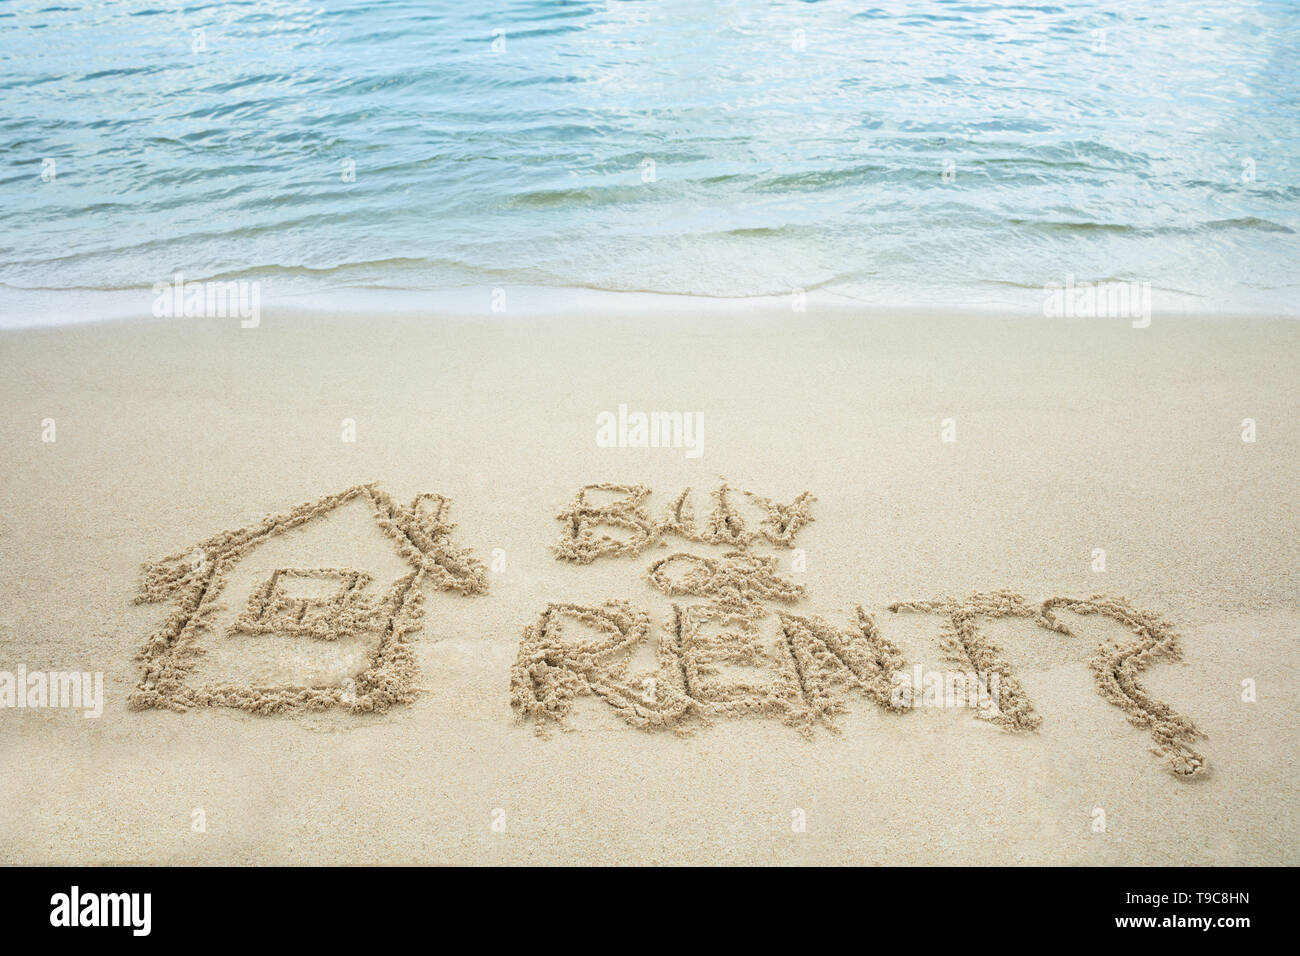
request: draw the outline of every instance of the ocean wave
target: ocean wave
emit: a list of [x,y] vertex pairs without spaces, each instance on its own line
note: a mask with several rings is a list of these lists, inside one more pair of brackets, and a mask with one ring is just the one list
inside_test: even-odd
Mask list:
[[1031,290],[1064,277],[1136,276],[1174,294],[1230,307],[1254,302],[1291,313],[1300,210],[1300,7],[1267,4],[1224,13],[1206,2],[1087,0],[1075,6],[878,2],[868,10],[786,1],[702,13],[690,3],[558,5],[531,0],[439,7],[346,0],[324,8],[296,0],[203,3],[179,10],[123,0],[95,8],[14,4],[0,11],[0,147],[9,162],[0,177],[0,284],[20,289],[145,290],[177,269],[196,279],[254,276],[287,294],[309,286],[432,288],[511,284],[737,298],[819,291],[867,301],[895,292],[963,301],[991,287]]

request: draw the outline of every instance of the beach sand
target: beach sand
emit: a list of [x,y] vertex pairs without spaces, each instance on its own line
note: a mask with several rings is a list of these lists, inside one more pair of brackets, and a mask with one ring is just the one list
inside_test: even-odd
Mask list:
[[[1155,315],[1152,325],[910,312],[795,314],[513,316],[266,314],[253,330],[233,320],[140,320],[1,332],[4,513],[0,522],[0,670],[103,672],[105,703],[97,720],[66,708],[0,709],[0,861],[26,863],[512,863],[1251,864],[1300,862],[1300,789],[1291,768],[1300,746],[1300,536],[1297,486],[1300,326],[1289,320]],[[1050,598],[1109,594],[1169,620],[1183,659],[1153,659],[1139,677],[1147,692],[1200,730],[1201,772],[1179,777],[1145,730],[1100,694],[1090,662],[1102,641],[1134,639],[1112,620],[1060,612],[1074,634],[1052,632],[1026,616],[981,621],[1040,722],[1016,733],[958,707],[889,711],[858,688],[837,690],[845,712],[802,728],[771,714],[713,716],[659,729],[634,728],[603,700],[585,695],[548,735],[511,705],[519,642],[551,602],[593,606],[616,599],[649,613],[648,662],[682,598],[647,580],[651,563],[680,551],[722,561],[726,545],[668,534],[638,553],[559,561],[563,511],[585,484],[645,485],[647,513],[659,519],[688,486],[702,528],[720,481],[783,503],[816,496],[789,549],[758,537],[747,548],[803,593],[780,610],[847,628],[859,605],[911,668],[944,669],[941,613],[890,611],[888,606],[1011,589],[1033,607]],[[337,509],[229,557],[223,613],[236,616],[275,569],[338,568],[337,580],[382,591],[413,568],[391,545],[419,537],[374,523],[372,497],[401,530],[431,507],[452,524],[415,549],[468,549],[477,561],[417,581],[423,613],[389,669],[398,703],[358,715],[327,694],[329,708],[259,715],[227,693],[173,700],[141,692],[141,650],[175,612],[176,589],[156,603],[136,603],[147,563],[190,554],[198,543],[371,482]],[[336,682],[394,644],[380,620],[339,638],[287,598],[260,620],[297,620],[302,629],[281,653],[272,634],[212,632],[186,679],[195,687]],[[596,415],[619,407],[702,414],[702,455],[675,448],[598,448]]]

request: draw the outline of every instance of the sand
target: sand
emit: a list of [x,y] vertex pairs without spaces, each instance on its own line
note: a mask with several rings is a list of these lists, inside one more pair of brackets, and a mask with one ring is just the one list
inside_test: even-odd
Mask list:
[[[0,672],[103,672],[103,715],[50,707],[0,708],[0,861],[47,863],[852,863],[1297,863],[1300,556],[1297,487],[1300,326],[1288,319],[1156,316],[1151,325],[914,312],[552,316],[266,315],[254,330],[226,320],[134,320],[2,333],[5,508],[0,526]],[[627,407],[702,415],[698,458],[679,447],[599,447],[597,416]],[[921,674],[996,674],[1000,707],[933,706]]]

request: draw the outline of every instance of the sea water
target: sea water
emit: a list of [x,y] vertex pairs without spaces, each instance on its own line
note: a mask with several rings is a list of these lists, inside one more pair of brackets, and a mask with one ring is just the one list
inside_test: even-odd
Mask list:
[[[265,301],[377,301],[381,289],[424,307],[523,308],[537,290],[681,294],[725,302],[759,296],[843,302],[1037,309],[1052,283],[1147,283],[1159,302],[1202,311],[1300,313],[1300,2],[1192,0],[1094,0],[1057,4],[985,2],[711,2],[704,0],[377,2],[373,0],[57,3],[0,3],[0,325],[29,322],[33,295],[111,293],[144,316],[178,272],[188,281],[256,281]],[[51,320],[82,318],[79,309],[54,309]]]

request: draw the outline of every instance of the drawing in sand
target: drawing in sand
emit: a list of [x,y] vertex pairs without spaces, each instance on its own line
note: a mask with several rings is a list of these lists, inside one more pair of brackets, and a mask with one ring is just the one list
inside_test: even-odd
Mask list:
[[[415,664],[409,641],[421,626],[424,584],[469,596],[486,591],[486,570],[468,551],[452,544],[448,498],[426,493],[403,507],[373,484],[355,486],[244,528],[215,535],[182,552],[145,565],[137,603],[173,602],[174,611],[139,652],[145,673],[128,700],[133,709],[160,707],[182,710],[192,706],[227,706],[265,713],[345,707],[355,712],[382,711],[415,698]],[[286,533],[321,520],[350,505],[362,507],[384,535],[400,569],[383,590],[370,590],[376,573],[342,567],[276,567],[247,590],[247,599],[235,617],[224,601],[234,572],[254,551]],[[249,657],[259,638],[307,646],[353,644],[360,668],[319,681],[192,681],[193,672],[219,641],[236,641]]]
[[[910,708],[899,687],[910,688],[903,651],[881,633],[873,616],[857,605],[846,628],[782,610],[804,599],[804,587],[779,575],[776,558],[749,551],[759,541],[790,549],[799,530],[811,521],[812,495],[804,491],[789,506],[749,494],[766,511],[757,528],[749,527],[731,502],[726,481],[713,493],[714,507],[703,531],[697,531],[686,491],[677,498],[658,521],[643,507],[651,489],[641,485],[602,483],[584,486],[557,518],[563,525],[556,558],[582,564],[613,555],[635,555],[671,535],[731,549],[717,557],[678,552],[652,562],[645,577],[663,595],[702,598],[694,604],[675,603],[654,646],[654,670],[632,671],[633,654],[649,641],[653,629],[649,613],[622,599],[596,606],[553,602],[525,629],[511,677],[511,706],[543,734],[553,725],[563,726],[577,696],[592,695],[606,702],[625,722],[640,728],[688,731],[690,720],[749,715],[774,716],[810,735],[817,724],[828,726],[845,707],[843,691],[856,689],[886,711],[902,713]],[[1148,694],[1137,677],[1153,661],[1179,659],[1179,637],[1170,622],[1115,597],[1049,598],[1036,607],[1014,591],[1004,590],[953,599],[893,603],[889,611],[933,613],[945,618],[940,640],[945,660],[967,673],[992,676],[998,699],[974,715],[1011,732],[1036,730],[1043,721],[1000,650],[977,625],[980,618],[1023,617],[1066,637],[1075,636],[1054,611],[1110,616],[1135,634],[1133,642],[1098,646],[1089,663],[1100,696],[1123,711],[1132,725],[1151,730],[1155,751],[1178,777],[1201,773],[1206,760],[1192,745],[1203,735],[1190,720]],[[577,626],[596,636],[575,640],[565,634]],[[725,676],[738,668],[762,678],[733,679]],[[623,496],[598,501],[597,494]]]

